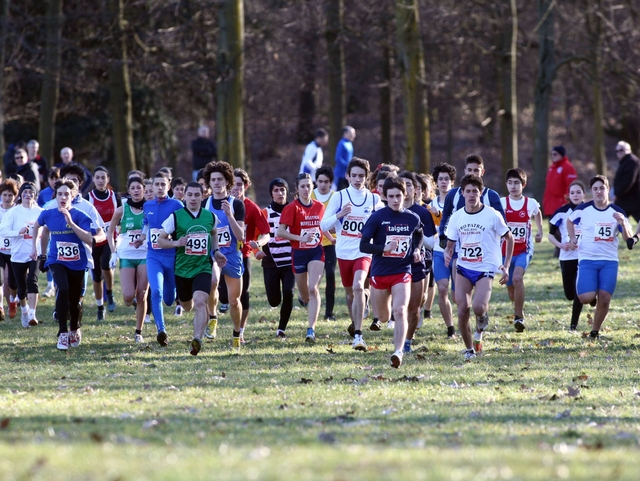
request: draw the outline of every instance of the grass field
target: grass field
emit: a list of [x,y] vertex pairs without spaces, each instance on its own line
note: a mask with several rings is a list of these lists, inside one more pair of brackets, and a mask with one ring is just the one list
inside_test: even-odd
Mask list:
[[[571,304],[563,298],[557,259],[553,259],[549,242],[539,246],[527,276],[527,330],[519,335],[513,331],[506,289],[494,285],[490,330],[485,337],[485,356],[464,364],[461,339],[448,341],[435,304],[433,318],[418,332],[418,343],[398,371],[389,366],[391,330],[364,334],[371,351],[362,354],[351,350],[342,290],[338,291],[337,323],[318,322],[318,342],[313,348],[304,344],[306,310],[295,308],[285,344],[274,339],[278,310],[269,308],[264,297],[261,269],[254,263],[252,311],[242,355],[232,355],[229,349],[231,330],[228,316],[222,316],[218,339],[206,342],[200,356],[188,355],[192,316],[176,317],[166,308],[170,346],[165,350],[156,345],[153,325],[145,325],[149,345],[134,345],[133,309],[124,308],[118,291],[118,310],[98,325],[91,299],[86,301],[83,345],[66,353],[56,351],[51,299],[41,303],[37,311],[44,324],[24,331],[18,318],[0,324],[0,480],[268,479],[435,479],[458,480],[526,479],[640,479],[640,344],[637,252],[622,251],[618,286],[601,340],[595,343],[567,331]],[[586,307],[578,327],[585,332],[592,308]]]

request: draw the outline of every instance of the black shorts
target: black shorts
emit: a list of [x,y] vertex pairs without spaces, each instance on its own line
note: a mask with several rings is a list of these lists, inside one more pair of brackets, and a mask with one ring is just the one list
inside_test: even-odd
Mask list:
[[211,272],[207,273],[201,273],[192,278],[186,278],[176,275],[175,277],[176,287],[178,299],[182,302],[187,302],[193,299],[193,293],[196,291],[201,291],[209,294],[211,290],[212,278]]
[[103,271],[109,270],[109,266],[111,255],[110,247],[109,247],[108,243],[101,246],[94,246],[92,250],[92,255],[94,264],[94,268],[92,270],[92,278],[94,282],[99,282],[103,280]]

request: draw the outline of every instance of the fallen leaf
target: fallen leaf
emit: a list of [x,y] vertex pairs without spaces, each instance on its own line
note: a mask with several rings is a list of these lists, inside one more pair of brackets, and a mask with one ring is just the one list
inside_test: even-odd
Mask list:
[[7,417],[8,418],[3,418],[0,422],[0,429],[5,430],[3,429],[7,429],[9,425],[11,420]]
[[335,354],[335,351],[330,347],[325,350],[330,354]]
[[568,392],[568,396],[572,397],[576,397],[580,395],[580,390],[579,388],[575,388],[571,386],[568,386],[567,388]]
[[90,435],[90,437],[94,442],[98,443],[102,443],[103,441],[103,437],[101,434],[94,432],[93,431]]
[[278,409],[283,410],[287,409],[288,407],[289,406],[285,403],[284,403],[280,405]]
[[300,381],[301,384],[308,384],[313,383],[313,379],[301,378]]

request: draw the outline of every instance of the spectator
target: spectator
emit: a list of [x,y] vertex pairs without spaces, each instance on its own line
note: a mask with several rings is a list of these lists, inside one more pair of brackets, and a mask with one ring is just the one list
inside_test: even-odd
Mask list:
[[27,147],[23,141],[18,141],[7,146],[7,149],[3,156],[4,170],[5,177],[9,179],[12,174],[15,174],[17,167],[14,160],[15,154],[16,149],[24,149]]
[[548,169],[546,179],[546,185],[543,197],[543,211],[544,215],[550,217],[561,207],[567,202],[567,197],[570,184],[577,179],[576,171],[566,155],[566,149],[560,145],[552,148],[551,152],[552,164]]
[[315,136],[313,141],[309,143],[305,149],[300,166],[299,173],[306,173],[310,174],[314,182],[316,181],[316,170],[321,167],[323,163],[323,147],[327,145],[329,137],[328,133],[325,129],[321,128],[315,132]]
[[348,165],[353,156],[354,150],[352,141],[356,138],[356,132],[354,128],[350,126],[345,126],[343,129],[343,137],[338,143],[335,154],[334,182],[332,188],[337,191],[348,187],[349,183],[345,176]]
[[637,222],[640,221],[640,160],[633,154],[629,143],[621,141],[616,144],[616,155],[619,161],[619,165],[614,178],[614,203],[626,212],[627,217],[633,217]]
[[36,164],[29,160],[27,153],[25,149],[20,148],[15,150],[14,159],[17,167],[15,173],[11,175],[14,177],[18,175],[22,177],[24,181],[31,182],[35,185],[36,189],[35,196],[40,190],[40,184],[38,168]]
[[82,195],[86,194],[90,189],[90,187],[93,181],[93,177],[90,171],[83,165],[77,162],[73,161],[73,153],[72,149],[68,147],[63,147],[65,148],[61,149],[60,156],[62,162],[55,165],[55,167],[61,168],[69,164],[74,163],[78,164],[84,169],[85,173],[85,180],[82,185],[80,189]]
[[210,131],[208,127],[203,125],[198,128],[198,137],[191,142],[192,156],[192,181],[196,181],[199,170],[203,169],[206,165],[217,157],[217,151],[215,143],[209,139]]
[[27,153],[30,161],[34,162],[38,167],[41,185],[46,185],[48,176],[48,161],[38,153],[39,149],[39,141],[32,139],[27,144]]

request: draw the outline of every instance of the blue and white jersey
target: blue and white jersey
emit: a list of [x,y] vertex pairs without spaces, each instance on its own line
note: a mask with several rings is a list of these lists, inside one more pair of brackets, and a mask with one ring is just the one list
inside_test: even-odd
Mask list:
[[237,221],[244,222],[245,212],[243,202],[230,196],[225,199],[213,199],[213,197],[208,198],[205,208],[211,211],[215,215],[218,220],[217,228],[218,242],[218,246],[220,250],[228,259],[231,257],[237,257],[241,258],[241,249],[244,239],[237,239],[231,227],[227,215],[222,208],[222,200],[226,200],[230,203],[231,209],[231,213]]
[[[549,233],[552,235],[559,231],[562,243],[568,243],[570,240],[566,225],[566,222],[568,218],[577,206],[572,203],[568,203],[558,209],[553,215],[549,221],[550,225]],[[578,250],[566,250],[560,249],[559,258],[560,261],[574,260],[578,260]],[[579,242],[581,234],[581,227],[577,225],[575,226],[575,234],[578,241]]]
[[[91,247],[82,241],[67,223],[66,219],[63,214],[56,209],[45,209],[40,214],[37,220],[38,224],[47,227],[50,233],[49,250],[45,266],[53,264],[61,264],[67,267],[71,270],[81,271],[86,269],[89,265],[89,261],[92,257]],[[69,212],[74,223],[84,230],[89,232],[93,235],[97,234],[90,217],[83,212],[76,208],[72,208]]]
[[614,212],[625,214],[621,208],[614,204],[610,204],[603,210],[598,209],[592,201],[577,206],[573,212],[569,215],[569,219],[580,229],[580,236],[578,240],[578,260],[603,260],[618,261],[618,233],[622,232],[622,228],[613,216]]
[[144,218],[143,222],[144,226],[148,228],[147,238],[147,256],[163,257],[168,259],[172,266],[176,253],[176,249],[172,248],[164,249],[159,247],[157,243],[159,236],[163,229],[162,224],[172,213],[183,208],[182,202],[168,197],[160,200],[156,198],[150,201],[144,202],[143,209]]

